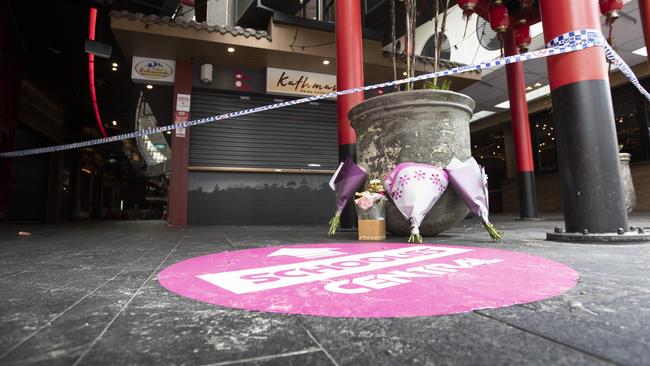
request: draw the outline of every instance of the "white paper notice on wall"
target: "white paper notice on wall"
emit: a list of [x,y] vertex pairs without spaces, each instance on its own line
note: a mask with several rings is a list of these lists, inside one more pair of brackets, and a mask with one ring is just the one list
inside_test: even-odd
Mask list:
[[[177,110],[175,114],[174,121],[176,123],[182,123],[188,121],[189,116],[189,112],[179,111]],[[176,129],[175,130],[175,137],[185,137],[186,135],[186,129],[184,128],[178,128]]]
[[176,129],[175,130],[175,136],[178,137],[185,137],[186,135],[185,128],[178,128]]
[[190,112],[191,96],[190,94],[179,94],[181,93],[177,94],[176,103],[176,110],[182,112]]

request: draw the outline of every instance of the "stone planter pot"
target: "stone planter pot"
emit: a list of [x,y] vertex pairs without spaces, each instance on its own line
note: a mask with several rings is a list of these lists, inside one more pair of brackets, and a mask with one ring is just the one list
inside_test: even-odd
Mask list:
[[636,196],[635,189],[633,183],[629,165],[630,157],[630,153],[619,153],[620,165],[619,165],[624,194],[626,208],[628,214],[635,208],[636,204]]
[[[416,90],[392,93],[368,99],[353,108],[349,113],[349,119],[357,134],[357,163],[368,172],[370,179],[383,179],[398,164],[404,162],[416,162],[445,167],[453,157],[464,160],[471,156],[469,121],[476,103],[471,98],[455,92],[435,90]],[[470,212],[452,189],[447,189],[443,195],[426,217],[420,228],[421,235],[434,235],[450,228],[464,218]],[[396,235],[407,235],[410,231],[408,224],[392,202],[386,206],[386,220],[387,230]]]

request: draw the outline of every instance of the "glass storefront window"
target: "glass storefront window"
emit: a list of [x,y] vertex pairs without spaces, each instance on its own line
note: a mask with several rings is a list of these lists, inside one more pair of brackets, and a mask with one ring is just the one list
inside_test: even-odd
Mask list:
[[533,159],[535,163],[535,170],[538,172],[553,172],[558,170],[556,146],[555,141],[555,128],[552,116],[549,111],[544,111],[531,116],[530,117],[531,134],[533,153]]
[[633,160],[638,160],[644,157],[643,146],[641,139],[639,124],[638,97],[636,89],[629,85],[612,91],[612,95],[614,108],[614,116],[617,133],[618,144],[622,152],[630,153]]
[[502,212],[502,181],[507,178],[505,155],[505,144],[503,131],[501,127],[488,129],[471,134],[471,145],[472,155],[480,165],[484,166],[488,177],[488,185],[490,208],[490,212]]

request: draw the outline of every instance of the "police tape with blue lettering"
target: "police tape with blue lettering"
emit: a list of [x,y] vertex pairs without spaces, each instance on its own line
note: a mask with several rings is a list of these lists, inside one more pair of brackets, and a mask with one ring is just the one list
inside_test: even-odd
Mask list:
[[642,94],[650,101],[650,94],[641,85],[637,77],[626,63],[610,46],[600,31],[589,29],[584,29],[566,33],[557,37],[548,43],[547,48],[512,56],[508,56],[484,62],[474,65],[468,65],[393,81],[328,93],[239,111],[210,117],[122,134],[109,137],[67,144],[38,148],[5,152],[0,153],[0,158],[19,157],[61,151],[125,140],[131,138],[141,137],[157,133],[199,125],[236,117],[329,98],[408,83],[457,74],[515,63],[578,51],[593,47],[602,47],[608,60],[617,65],[619,69]]

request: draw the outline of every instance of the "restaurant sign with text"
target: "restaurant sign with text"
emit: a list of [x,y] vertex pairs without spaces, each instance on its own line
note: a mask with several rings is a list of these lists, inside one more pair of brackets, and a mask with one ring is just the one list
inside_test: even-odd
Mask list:
[[293,70],[273,68],[269,67],[267,70],[267,93],[276,94],[299,95],[319,95],[329,93],[336,91],[336,75],[308,72]]
[[175,60],[160,59],[154,58],[148,58],[133,56],[131,75],[133,81],[154,84],[173,84],[175,80]]

